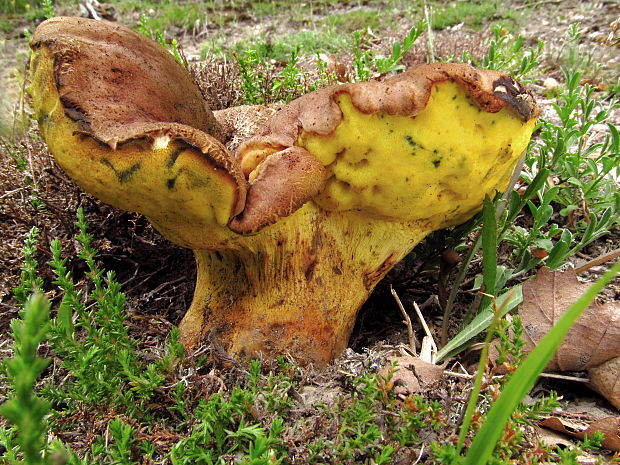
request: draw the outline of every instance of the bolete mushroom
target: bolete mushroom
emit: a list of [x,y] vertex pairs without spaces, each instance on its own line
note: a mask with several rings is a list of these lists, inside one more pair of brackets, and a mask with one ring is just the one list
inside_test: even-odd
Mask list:
[[183,343],[192,348],[212,333],[230,353],[240,356],[289,352],[301,361],[325,364],[345,349],[358,310],[380,279],[431,231],[462,223],[480,209],[484,197],[505,188],[516,163],[529,141],[539,111],[531,95],[513,79],[499,72],[478,70],[464,64],[422,65],[384,81],[339,85],[314,92],[295,100],[278,112],[257,135],[240,145],[235,159],[221,142],[222,131],[187,72],[159,45],[116,24],[73,18],[55,18],[40,25],[32,39],[31,94],[41,131],[57,161],[80,186],[114,206],[143,213],[166,238],[194,250],[199,271],[193,303],[180,325]]

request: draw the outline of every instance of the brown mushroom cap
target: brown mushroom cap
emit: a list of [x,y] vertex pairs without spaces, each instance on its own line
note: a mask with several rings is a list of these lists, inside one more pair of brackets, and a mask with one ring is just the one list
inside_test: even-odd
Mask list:
[[[240,145],[235,156],[250,183],[249,198],[272,205],[280,202],[274,195],[252,196],[257,174],[270,159],[292,147],[302,147],[308,155],[317,157],[325,167],[327,183],[321,180],[319,194],[311,198],[325,210],[359,210],[370,216],[398,221],[428,220],[438,228],[458,224],[479,210],[483,196],[505,187],[516,162],[529,141],[539,109],[533,97],[523,86],[506,74],[490,70],[479,70],[467,64],[435,64],[415,66],[408,71],[385,80],[335,86],[313,92],[293,101],[274,116],[257,135]],[[273,171],[270,182],[267,172],[261,175],[261,185],[276,182]],[[253,205],[254,211],[267,211],[266,207]],[[307,200],[299,197],[296,208]],[[472,183],[478,183],[479,189],[472,189]]]
[[56,17],[39,25],[31,42],[31,48],[35,51],[44,45],[53,55],[55,79],[61,102],[68,117],[79,123],[81,130],[113,148],[121,141],[127,139],[127,134],[138,133],[142,124],[163,122],[178,123],[193,127],[223,141],[222,131],[189,74],[170,53],[162,53],[162,47],[155,42],[116,23],[72,17]]
[[[160,45],[117,24],[76,18],[55,18],[40,24],[33,38],[30,91],[41,131],[57,161],[80,186],[104,201],[121,208],[146,214],[165,236],[182,245],[194,248],[215,246],[235,234],[227,228],[228,222],[244,208],[246,195],[246,181],[234,157],[213,135],[221,137],[221,129],[188,72]],[[212,234],[204,236],[204,227],[213,229]]]
[[524,122],[538,117],[540,110],[532,94],[519,83],[507,74],[491,70],[480,70],[463,63],[439,63],[416,66],[405,72],[384,80],[333,86],[313,92],[293,101],[268,122],[256,136],[242,144],[237,151],[237,157],[242,165],[245,154],[268,147],[279,150],[296,144],[301,131],[318,135],[330,135],[342,120],[342,113],[336,101],[338,95],[345,93],[350,95],[353,105],[362,113],[371,114],[380,112],[396,116],[414,117],[419,114],[426,108],[433,86],[444,81],[453,81],[465,89],[482,110],[491,113],[495,113],[506,107],[512,108]]
[[302,147],[290,147],[271,156],[261,165],[248,193],[246,205],[242,213],[231,221],[230,227],[233,231],[243,234],[255,233],[266,226],[274,223],[279,219],[290,215],[306,202],[319,194],[324,188],[327,181],[327,173],[321,162]]

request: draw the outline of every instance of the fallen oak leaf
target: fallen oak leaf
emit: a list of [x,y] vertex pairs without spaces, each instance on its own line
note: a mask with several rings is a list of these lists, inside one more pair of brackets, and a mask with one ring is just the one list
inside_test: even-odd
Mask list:
[[601,445],[606,449],[614,451],[620,451],[620,417],[614,416],[606,417],[595,420],[591,422],[570,420],[553,416],[544,419],[538,423],[541,426],[581,440],[588,436],[590,439],[595,432],[599,432],[603,434],[604,438]]
[[609,402],[619,410],[620,410],[620,357],[616,357],[596,367],[591,368],[588,370],[590,382],[590,387],[609,400]]
[[620,451],[620,417],[616,416],[612,416],[599,419],[592,423],[583,434],[589,437],[596,431],[601,432],[605,438],[602,443],[603,447],[609,450]]
[[[620,302],[610,302],[602,305],[594,302],[584,313],[569,332],[556,354],[547,367],[548,371],[580,371],[596,366],[620,355]],[[534,279],[525,283],[523,287],[523,303],[518,313],[522,320],[527,344],[525,351],[530,352],[563,314],[588,288],[590,284],[579,282],[573,268],[562,272],[552,272],[547,268],[542,268]]]
[[[590,387],[608,399],[612,405],[620,409],[620,383],[618,379],[620,372],[620,302],[609,302],[601,305],[595,302],[587,309],[570,330],[547,367],[547,371],[577,371],[588,370],[590,374]],[[552,272],[547,268],[542,268],[534,279],[523,284],[523,304],[518,312],[523,324],[525,345],[524,352],[529,353],[564,313],[585,291],[590,285],[578,281],[575,271],[571,269],[561,272]]]
[[382,379],[387,380],[387,386],[390,390],[393,386],[395,394],[401,394],[405,395],[419,393],[428,387],[438,383],[445,369],[445,365],[436,365],[425,361],[418,357],[412,356],[401,356],[393,359],[394,364],[387,365],[380,370],[379,375]]
[[536,438],[544,445],[553,448],[559,448],[566,449],[564,448],[574,447],[574,442],[565,435],[553,429],[542,426],[538,422],[538,424],[534,426]]

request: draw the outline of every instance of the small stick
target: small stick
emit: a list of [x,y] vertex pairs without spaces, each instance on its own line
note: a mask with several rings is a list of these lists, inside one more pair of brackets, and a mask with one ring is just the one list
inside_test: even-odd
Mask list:
[[[456,277],[452,285],[444,311],[443,316],[441,339],[441,346],[446,345],[448,337],[448,331],[449,321],[454,303],[458,293],[464,282],[465,276],[469,266],[475,254],[481,246],[481,235],[482,229],[479,229],[474,240],[469,248],[464,260],[462,262]],[[500,218],[505,210],[509,196],[518,180],[525,161],[526,152],[524,151],[514,170],[508,185],[496,207],[496,218]]]
[[[578,382],[583,383],[588,383],[591,381],[587,378],[585,378],[563,375],[552,373],[544,373],[544,372],[539,375],[541,377],[557,379],[568,381]],[[475,376],[467,373],[461,373],[444,370],[442,374],[452,377],[464,379],[471,379]],[[491,378],[494,379],[500,379],[504,377],[504,375],[496,375]]]
[[422,444],[418,457],[415,462],[412,463],[412,465],[417,465],[420,461],[423,456],[424,450],[424,444]]
[[428,49],[430,57],[430,63],[434,63],[436,61],[435,57],[434,48],[434,40],[432,28],[432,10],[429,10],[426,0],[423,3],[423,7],[426,25],[427,27],[427,41]]
[[97,12],[95,8],[99,6],[99,2],[96,0],[84,0],[83,4],[87,11],[91,14],[92,18],[96,20],[100,20],[102,19]]
[[583,265],[579,267],[574,270],[576,274],[580,274],[594,267],[615,259],[620,257],[620,249],[617,249],[589,261]]
[[433,336],[428,327],[420,309],[414,300],[413,306],[426,334],[430,341],[432,358],[431,362],[434,363],[436,354],[438,350]]
[[408,337],[410,348],[413,354],[416,355],[416,347],[414,334],[412,326],[411,320],[397,294],[395,290],[390,286],[391,293],[395,299],[404,318],[408,333]]
[[563,375],[552,373],[545,373],[543,372],[538,376],[543,377],[557,379],[569,381],[585,383],[589,383],[591,381],[587,378],[576,377],[574,376]]
[[519,10],[525,8],[538,6],[550,4],[560,4],[562,0],[542,0],[544,1],[540,1],[533,3],[529,3],[513,7],[514,10]]

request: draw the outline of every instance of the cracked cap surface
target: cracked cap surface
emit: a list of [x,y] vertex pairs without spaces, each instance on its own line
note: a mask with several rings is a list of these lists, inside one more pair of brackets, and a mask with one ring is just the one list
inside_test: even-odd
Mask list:
[[[233,157],[217,139],[220,128],[187,71],[165,50],[154,42],[119,25],[102,21],[61,17],[46,21],[38,27],[32,41],[31,84],[30,89],[39,126],[56,160],[79,185],[104,201],[121,208],[140,212],[148,216],[169,239],[189,247],[204,246],[204,240],[197,238],[199,227],[220,230],[245,206],[246,181]],[[219,234],[214,234],[213,243],[217,242]]]

